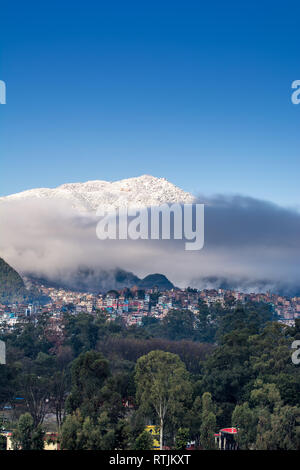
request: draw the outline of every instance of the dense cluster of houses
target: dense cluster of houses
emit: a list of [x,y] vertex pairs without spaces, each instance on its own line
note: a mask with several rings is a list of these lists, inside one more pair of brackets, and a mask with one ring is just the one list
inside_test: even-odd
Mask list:
[[300,297],[289,298],[269,293],[252,293],[248,294],[235,291],[220,289],[207,289],[203,290],[191,289],[180,289],[176,288],[161,292],[155,286],[153,289],[141,290],[135,287],[118,291],[111,290],[105,294],[94,294],[71,291],[59,288],[48,287],[41,285],[40,290],[51,300],[46,304],[41,306],[37,303],[29,304],[22,304],[0,305],[0,324],[13,328],[19,322],[32,315],[37,315],[41,313],[48,313],[53,320],[59,320],[64,312],[68,311],[73,314],[77,314],[81,312],[92,313],[99,311],[105,314],[109,320],[113,321],[118,317],[122,318],[127,325],[141,325],[144,316],[151,316],[161,320],[172,309],[188,309],[194,313],[198,312],[199,300],[209,305],[220,303],[223,307],[225,302],[232,299],[243,303],[247,301],[264,302],[271,304],[280,321],[290,325],[294,325],[294,319],[300,317]]

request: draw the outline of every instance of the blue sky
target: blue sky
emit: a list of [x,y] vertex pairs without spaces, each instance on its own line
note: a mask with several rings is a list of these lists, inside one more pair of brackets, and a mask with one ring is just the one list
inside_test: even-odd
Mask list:
[[116,180],[146,173],[164,177],[188,191],[204,193],[240,193],[290,206],[299,205],[300,144],[300,107],[291,104],[291,82],[300,78],[300,6],[295,2],[249,2],[154,1],[148,2],[122,1],[104,2],[87,0],[83,2],[51,1],[7,2],[1,9],[0,54],[0,79],[7,83],[7,104],[0,106],[0,145],[1,159],[0,194],[5,195],[36,187],[53,187],[63,183],[96,179]]

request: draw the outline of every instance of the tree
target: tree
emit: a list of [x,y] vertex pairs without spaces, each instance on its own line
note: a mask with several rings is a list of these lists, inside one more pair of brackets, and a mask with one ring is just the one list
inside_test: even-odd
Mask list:
[[249,404],[246,402],[240,405],[236,405],[232,415],[232,425],[238,428],[237,441],[240,449],[247,450],[253,448],[256,438],[256,432],[257,420],[254,412],[250,409]]
[[80,435],[82,428],[83,420],[79,410],[77,412],[67,416],[61,428],[60,436],[61,438],[61,443],[62,449],[67,450],[78,450],[82,449],[82,442],[80,438],[82,436]]
[[178,450],[182,450],[186,449],[187,444],[189,437],[189,429],[187,428],[179,428],[176,436],[175,443],[175,449]]
[[216,428],[216,416],[214,410],[214,405],[212,401],[212,397],[209,392],[205,392],[202,397],[202,420],[200,430],[200,437],[201,445],[204,450],[210,450],[215,449],[215,444],[214,435]]
[[271,414],[275,408],[281,406],[282,402],[279,390],[278,389],[275,384],[271,383],[264,383],[259,378],[255,383],[255,388],[251,392],[250,397],[251,403],[255,405],[259,409],[267,409]]
[[55,361],[53,357],[47,354],[40,352],[35,360],[24,358],[23,363],[23,371],[19,377],[20,387],[29,411],[34,421],[34,426],[42,424],[47,411],[49,401],[51,393],[51,388],[52,374],[54,373]]
[[53,407],[55,412],[58,429],[61,427],[63,420],[65,416],[65,404],[70,387],[70,369],[71,355],[70,348],[66,347],[61,347],[56,354],[55,367],[51,377],[51,403]]
[[16,370],[13,366],[0,364],[0,405],[4,404],[11,401],[14,395]]
[[153,447],[153,437],[150,433],[145,430],[144,430],[136,439],[133,446],[133,450],[151,450]]
[[0,435],[0,451],[6,450],[7,445],[7,441],[6,436],[2,435]]
[[67,450],[101,450],[102,446],[100,429],[93,421],[90,417],[83,418],[79,410],[76,410],[76,412],[68,415],[63,424],[61,430],[61,441],[62,449]]
[[26,414],[21,415],[18,422],[17,427],[13,434],[13,438],[12,438],[14,450],[43,450],[44,446],[44,432],[40,426],[35,427],[33,417],[28,413],[24,413]]
[[280,407],[276,408],[275,412],[271,415],[271,444],[270,448],[273,450],[300,450],[300,407],[293,407],[286,405],[288,406]]
[[222,309],[219,304],[214,305],[214,307],[209,307],[203,300],[199,299],[198,302],[197,328],[198,336],[199,340],[203,342],[214,342],[215,337],[217,328],[216,315],[220,308],[222,312]]
[[128,420],[124,418],[125,419],[119,419],[117,424],[114,428],[115,448],[117,449],[126,450],[130,448],[131,432],[130,424],[129,424]]
[[166,337],[172,340],[193,339],[195,335],[195,331],[194,327],[195,323],[195,316],[191,311],[187,310],[181,310],[171,309],[168,313],[164,319],[162,325],[165,332]]
[[300,408],[296,406],[284,405],[279,390],[275,384],[271,383],[264,383],[259,378],[255,383],[255,388],[251,393],[251,403],[255,406],[254,411],[257,415],[258,422],[257,426],[256,449],[259,450],[299,450],[300,446],[300,430],[299,426],[300,420]]
[[103,358],[102,354],[94,351],[89,351],[81,354],[78,358],[73,361],[71,370],[72,382],[72,387],[71,392],[67,400],[67,409],[70,411],[74,411],[78,408],[80,408],[82,415],[85,417],[89,416],[96,420],[98,415],[99,409],[103,401],[102,391],[105,381],[109,375],[109,362]]
[[191,440],[195,440],[196,441],[196,445],[199,446],[200,440],[201,415],[202,411],[202,403],[201,396],[196,396],[196,397],[193,403],[186,416],[188,421],[188,425],[190,429],[190,434]]
[[95,321],[94,317],[89,314],[81,313],[75,316],[69,314],[65,314],[64,318],[66,339],[72,348],[76,357],[81,353],[95,349],[98,338],[99,331],[99,327]]
[[47,410],[47,400],[49,399],[50,387],[49,382],[46,378],[38,376],[35,374],[27,374],[23,376],[24,396],[26,402],[29,410],[34,420],[35,427],[36,426],[43,423]]
[[300,407],[281,406],[277,406],[272,414],[267,408],[263,408],[259,411],[257,431],[256,448],[258,450],[300,450],[300,431],[299,427],[300,419]]
[[261,334],[252,336],[249,340],[251,351],[251,367],[255,370],[257,377],[266,383],[271,383],[275,384],[279,391],[282,399],[286,404],[297,406],[299,402],[299,383],[299,369],[291,362],[291,344],[293,340],[293,334],[296,334],[296,328],[291,328],[279,323],[274,322],[267,325]]
[[146,414],[154,410],[159,420],[160,432],[160,450],[163,446],[164,428],[167,413],[172,418],[191,397],[191,386],[188,373],[183,363],[177,355],[161,351],[151,351],[150,353],[139,358],[136,365],[136,369],[135,378],[137,390],[136,399]]
[[[234,331],[225,335],[223,339],[223,344],[219,346],[207,360],[204,365],[204,375],[201,384],[201,391],[204,392],[208,391],[212,393],[215,400],[219,402],[235,403],[243,401],[244,389],[251,379],[253,373],[249,366],[249,348],[248,341],[249,333],[246,329]],[[228,418],[231,420],[232,410]]]
[[65,421],[62,427],[62,440],[65,449],[82,449],[107,450],[115,448],[126,448],[129,440],[129,432],[128,423],[124,421],[125,408],[122,404],[122,398],[120,394],[117,390],[120,383],[118,377],[112,377],[110,373],[108,361],[103,358],[102,354],[94,351],[90,351],[82,354],[74,360],[71,368],[72,382],[72,388],[66,404],[67,409],[70,414]]

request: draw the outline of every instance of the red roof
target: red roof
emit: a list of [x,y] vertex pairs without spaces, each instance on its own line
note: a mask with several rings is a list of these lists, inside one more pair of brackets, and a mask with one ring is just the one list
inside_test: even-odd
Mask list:
[[221,432],[232,434],[236,434],[237,432],[237,428],[232,427],[230,428],[225,428],[221,429],[220,433]]

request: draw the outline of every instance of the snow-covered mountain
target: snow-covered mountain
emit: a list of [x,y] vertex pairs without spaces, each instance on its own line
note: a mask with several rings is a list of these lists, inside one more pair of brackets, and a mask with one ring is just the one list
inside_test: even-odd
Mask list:
[[59,202],[64,201],[70,203],[73,208],[82,211],[87,212],[96,211],[100,205],[106,210],[122,207],[137,207],[156,206],[165,203],[192,203],[195,197],[169,182],[164,178],[159,178],[148,175],[143,176],[131,178],[113,182],[98,180],[81,183],[70,183],[64,184],[55,188],[37,188],[0,198],[0,202],[4,202],[20,200],[26,201],[40,199],[50,200]]

